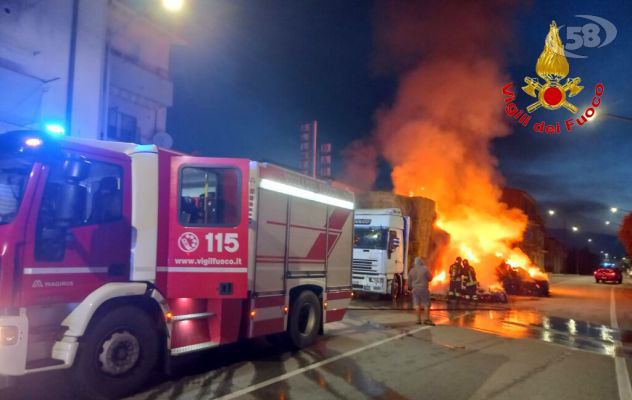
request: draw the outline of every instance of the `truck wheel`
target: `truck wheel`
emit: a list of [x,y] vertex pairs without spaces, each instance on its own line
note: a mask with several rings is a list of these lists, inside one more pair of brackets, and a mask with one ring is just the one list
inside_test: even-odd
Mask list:
[[392,280],[391,283],[391,297],[393,301],[397,300],[400,297],[401,293],[401,281],[399,275],[395,275]]
[[105,315],[90,328],[80,345],[72,373],[73,389],[81,398],[98,399],[118,399],[132,394],[142,388],[155,368],[159,358],[160,345],[158,332],[152,319],[144,312],[135,307],[125,306],[114,310]]
[[302,349],[312,344],[315,340],[321,327],[322,315],[322,306],[317,296],[312,291],[306,290],[299,294],[291,305],[288,322],[288,334],[290,345],[295,349]]

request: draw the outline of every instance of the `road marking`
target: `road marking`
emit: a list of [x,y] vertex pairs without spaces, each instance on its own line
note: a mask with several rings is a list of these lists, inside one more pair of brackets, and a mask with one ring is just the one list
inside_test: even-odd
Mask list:
[[387,338],[378,341],[333,357],[326,359],[310,365],[278,376],[220,397],[215,400],[227,400],[236,398],[247,394],[273,384],[283,381],[306,372],[354,355],[367,350],[384,344],[419,332],[430,328],[430,326],[422,326],[400,334]]
[[[625,358],[615,354],[615,369],[617,380],[619,395],[619,400],[632,400],[632,385],[630,381],[629,375]],[[612,328],[619,330],[619,327],[616,314],[616,305],[615,301],[614,288],[611,288],[610,305],[610,316]],[[620,341],[615,340],[615,344],[616,348],[621,348],[622,345]]]

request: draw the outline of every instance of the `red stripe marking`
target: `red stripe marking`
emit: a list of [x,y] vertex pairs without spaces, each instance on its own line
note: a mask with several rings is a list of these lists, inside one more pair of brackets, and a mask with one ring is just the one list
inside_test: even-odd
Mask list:
[[327,235],[321,232],[318,236],[315,242],[312,246],[307,255],[307,259],[325,259],[325,254],[327,242]]
[[[282,256],[266,256],[260,255],[262,256],[257,256],[257,260],[262,259],[272,259],[282,260],[286,259]],[[291,260],[314,260],[307,257],[299,257],[294,256],[290,257],[287,257]],[[321,259],[321,261],[324,261],[324,259]]]
[[[321,228],[308,226],[293,224],[290,225],[291,229],[292,228],[311,230],[322,232],[326,232],[328,230],[325,228]],[[267,223],[275,225],[285,226],[286,224],[281,222],[273,221],[267,221]],[[329,231],[340,231],[340,229],[330,227]]]
[[258,321],[254,321],[253,329],[252,333],[252,337],[254,337],[276,333],[282,332],[284,329],[284,318],[277,318],[273,319]]
[[350,214],[350,211],[343,209],[335,209],[332,213],[329,218],[329,226],[330,230],[342,230]]
[[262,308],[276,306],[281,306],[285,305],[285,295],[279,296],[268,296],[255,298],[255,308]]
[[346,291],[342,292],[328,292],[327,295],[327,299],[329,300],[333,300],[351,298],[351,291]]
[[[304,260],[296,260],[294,261],[290,260],[289,263],[294,265],[297,264],[324,264],[326,260],[308,260],[302,259]],[[257,260],[255,261],[259,264],[283,264],[285,260]]]
[[317,260],[313,261],[309,260],[298,260],[296,261],[291,261],[288,263],[293,265],[300,264],[323,264],[326,262],[323,260]]
[[339,309],[337,310],[328,310],[326,313],[326,322],[331,322],[338,321],[343,319],[346,312],[346,309]]

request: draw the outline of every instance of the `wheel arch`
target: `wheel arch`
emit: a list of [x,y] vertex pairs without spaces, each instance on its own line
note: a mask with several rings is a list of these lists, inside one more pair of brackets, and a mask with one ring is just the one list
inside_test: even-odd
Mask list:
[[61,323],[68,328],[64,336],[81,337],[86,333],[93,322],[106,313],[123,305],[132,305],[146,312],[155,319],[158,327],[164,327],[165,334],[169,335],[170,327],[165,317],[168,310],[167,303],[159,292],[148,283],[140,282],[126,283],[108,283],[95,290],[82,301]]

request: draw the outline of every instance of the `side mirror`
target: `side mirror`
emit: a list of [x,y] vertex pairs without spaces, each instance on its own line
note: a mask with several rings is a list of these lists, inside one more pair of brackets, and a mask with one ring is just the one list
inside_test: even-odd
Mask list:
[[54,203],[54,226],[58,228],[65,228],[71,226],[81,224],[83,217],[84,219],[87,196],[86,188],[72,183],[67,183],[59,185]]
[[396,248],[400,246],[400,241],[398,237],[397,236],[396,231],[389,231],[388,240],[388,258],[390,259],[392,254],[395,250]]
[[79,157],[75,157],[64,160],[62,171],[65,182],[58,185],[54,198],[54,226],[62,228],[79,224],[85,216],[85,210],[87,198],[87,191],[85,187],[79,185],[79,182],[83,180],[88,176],[90,169],[90,163],[84,159]]

